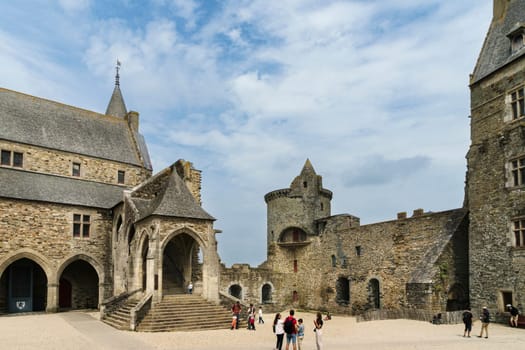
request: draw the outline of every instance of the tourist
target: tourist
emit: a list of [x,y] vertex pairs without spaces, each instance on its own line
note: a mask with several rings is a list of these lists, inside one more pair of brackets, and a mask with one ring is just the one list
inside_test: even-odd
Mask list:
[[250,305],[248,309],[248,325],[247,329],[250,330],[255,330],[255,321],[254,323],[255,317],[255,308],[251,302]]
[[190,281],[187,288],[188,294],[192,294],[193,289],[193,285],[191,281]]
[[236,318],[236,325],[235,329],[239,329],[240,315],[242,309],[241,305],[239,301],[237,301],[237,302],[233,304],[231,309],[232,313]]
[[237,328],[236,326],[237,322],[237,316],[235,315],[232,316],[231,330],[233,330]]
[[471,329],[472,331],[472,322],[473,316],[470,308],[467,308],[463,313],[463,322],[465,326],[464,333],[463,337],[467,336],[470,337]]
[[277,313],[275,316],[273,324],[273,331],[276,335],[277,340],[276,345],[276,350],[281,350],[282,348],[284,333],[284,323],[282,319],[281,318],[281,314]]
[[331,320],[331,316],[330,312],[327,312],[326,316],[325,316],[324,320]]
[[314,329],[316,340],[316,346],[317,350],[322,350],[322,332],[323,322],[322,315],[319,311],[316,318],[313,322],[315,327]]
[[289,316],[284,320],[284,330],[286,334],[286,350],[289,350],[289,346],[292,342],[293,350],[297,350],[297,321],[294,316],[295,311],[292,308],[289,312]]
[[485,338],[488,338],[488,327],[490,320],[490,314],[487,308],[488,307],[483,307],[482,314],[480,317],[480,319],[482,323],[480,335],[477,337],[481,338],[483,335],[483,334],[484,329],[486,334]]
[[261,323],[264,324],[263,315],[262,307],[260,305],[258,312],[258,323],[261,324]]
[[304,337],[304,328],[303,319],[301,318],[299,319],[298,320],[297,339],[298,339],[297,344],[298,342],[298,350],[302,350],[302,344]]
[[519,311],[517,308],[510,304],[506,304],[507,310],[510,314],[510,326],[513,327],[518,327],[518,321]]

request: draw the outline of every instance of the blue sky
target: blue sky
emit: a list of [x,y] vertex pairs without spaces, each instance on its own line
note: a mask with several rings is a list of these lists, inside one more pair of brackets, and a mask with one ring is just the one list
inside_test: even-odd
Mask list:
[[430,212],[462,207],[466,166],[465,157],[469,143],[469,102],[468,75],[472,72],[491,18],[492,0],[439,1],[435,0],[361,0],[347,1],[281,0],[223,1],[201,0],[102,1],[86,0],[35,1],[22,0],[0,2],[0,86],[104,113],[113,89],[116,59],[121,60],[121,87],[127,107],[140,113],[141,131],[147,140],[155,172],[182,158],[190,161],[203,172],[202,194],[204,208],[217,219],[215,227],[224,231],[217,236],[222,262],[260,264],[266,259],[266,208],[263,196],[269,191],[288,187],[308,157],[327,188],[333,192],[332,214],[348,213],[360,217],[363,224],[395,219],[397,212],[423,208]]

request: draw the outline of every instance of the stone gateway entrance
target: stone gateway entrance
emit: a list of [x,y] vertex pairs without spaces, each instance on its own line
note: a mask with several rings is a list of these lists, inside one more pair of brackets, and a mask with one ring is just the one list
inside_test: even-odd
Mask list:
[[1,299],[7,300],[8,312],[13,313],[40,311],[45,311],[47,303],[47,278],[42,268],[32,260],[26,258],[22,258],[9,265],[2,275],[0,281],[0,285],[3,285]]
[[190,280],[194,285],[202,280],[202,274],[201,263],[199,263],[199,246],[196,240],[186,233],[181,233],[172,238],[167,244],[163,252],[162,277],[163,295],[178,294],[185,293]]

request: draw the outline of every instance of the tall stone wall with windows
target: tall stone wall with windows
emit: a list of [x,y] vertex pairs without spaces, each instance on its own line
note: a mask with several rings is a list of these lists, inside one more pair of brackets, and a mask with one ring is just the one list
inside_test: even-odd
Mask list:
[[520,59],[506,66],[487,77],[471,85],[471,144],[467,157],[468,163],[467,196],[470,213],[470,269],[471,303],[474,308],[488,307],[494,312],[502,313],[506,303],[525,306],[525,244],[516,241],[513,224],[525,218],[525,179],[519,169],[513,173],[513,162],[520,163],[525,157],[525,120],[521,117],[513,120],[510,94],[525,85],[525,59]]
[[151,176],[151,171],[139,166],[112,161],[100,159],[83,155],[55,150],[13,142],[9,142],[0,140],[0,150],[6,150],[15,152],[19,152],[23,154],[23,165],[21,169],[29,171],[63,176],[72,177],[72,171],[73,163],[80,163],[80,174],[79,178],[86,180],[106,183],[111,184],[118,184],[117,177],[118,171],[125,171],[124,186],[135,186]]

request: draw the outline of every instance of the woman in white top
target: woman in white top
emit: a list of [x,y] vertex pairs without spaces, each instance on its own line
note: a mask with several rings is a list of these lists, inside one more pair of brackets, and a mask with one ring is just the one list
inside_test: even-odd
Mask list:
[[276,335],[277,339],[276,348],[277,350],[281,350],[282,348],[283,341],[284,335],[284,322],[281,318],[281,314],[278,312],[275,316],[273,324],[273,330]]

